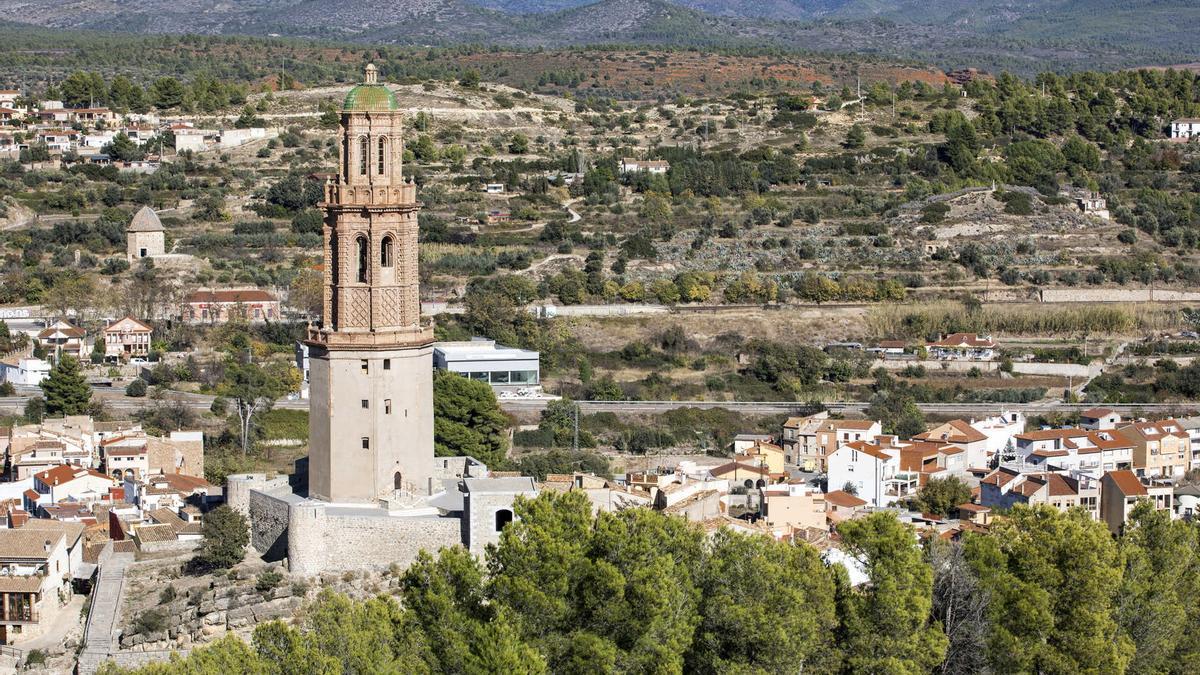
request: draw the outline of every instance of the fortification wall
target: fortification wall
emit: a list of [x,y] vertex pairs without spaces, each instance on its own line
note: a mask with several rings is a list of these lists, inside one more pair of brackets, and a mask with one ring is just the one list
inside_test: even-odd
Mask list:
[[368,569],[384,569],[395,563],[404,568],[414,562],[421,549],[435,554],[440,548],[460,544],[459,519],[432,515],[390,516],[383,513],[364,514],[362,509],[331,507],[321,502],[305,501],[291,505],[288,538],[288,554],[290,571],[294,574],[305,575]]
[[301,499],[289,493],[279,495],[252,489],[249,494],[249,516],[251,528],[251,544],[267,561],[277,561],[287,556],[288,546],[287,539],[290,507],[292,503]]

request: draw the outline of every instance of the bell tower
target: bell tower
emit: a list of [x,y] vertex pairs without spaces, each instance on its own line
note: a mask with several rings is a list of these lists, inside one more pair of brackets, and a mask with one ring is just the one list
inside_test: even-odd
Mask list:
[[335,503],[377,503],[390,497],[428,495],[433,468],[432,323],[421,318],[418,271],[418,204],[414,184],[403,177],[402,115],[394,94],[379,81],[376,67],[367,65],[363,82],[348,93],[342,107],[338,178],[326,183],[324,204],[324,312],[322,325],[310,329],[310,431],[309,496]]

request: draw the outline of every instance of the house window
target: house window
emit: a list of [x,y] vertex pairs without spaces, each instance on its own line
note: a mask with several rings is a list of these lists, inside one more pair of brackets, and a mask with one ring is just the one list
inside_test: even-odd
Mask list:
[[380,256],[380,261],[381,267],[393,267],[393,240],[390,235],[384,237],[381,243]]
[[383,370],[390,370],[391,368],[391,364],[390,359],[384,359],[382,363],[383,363]]
[[364,136],[360,138],[359,149],[360,156],[359,159],[359,171],[360,175],[367,175],[368,171],[368,163],[369,145],[367,137]]
[[369,409],[369,400],[365,399],[361,399],[361,408],[364,409]]
[[382,137],[378,139],[377,173],[381,175],[385,173],[386,138]]
[[390,415],[392,410],[392,403],[390,399],[385,399],[384,404],[384,411],[386,415]]
[[369,370],[369,361],[365,359],[360,361],[360,369],[363,374],[368,374]]
[[362,449],[366,450],[370,449],[370,441],[368,437],[361,437],[361,445]]

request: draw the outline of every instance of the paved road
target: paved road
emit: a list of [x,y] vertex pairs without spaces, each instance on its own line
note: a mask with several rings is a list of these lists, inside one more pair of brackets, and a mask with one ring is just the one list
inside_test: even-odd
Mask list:
[[[772,414],[804,411],[806,404],[794,402],[733,402],[711,401],[580,401],[580,410],[585,413],[612,412],[654,414],[687,407],[703,409],[723,408],[751,414]],[[1002,410],[1020,411],[1028,414],[1081,411],[1095,406],[1095,404],[1073,404],[1058,402],[1041,402],[1024,404],[978,403],[917,403],[924,413],[981,417],[995,414]],[[1200,411],[1200,403],[1186,405],[1174,404],[1146,403],[1142,404],[1114,404],[1105,406],[1125,415],[1172,415]],[[501,399],[501,407],[510,412],[540,412],[549,402],[544,399]],[[831,413],[862,413],[869,406],[869,402],[825,402],[825,406]]]
[[[705,401],[580,401],[580,410],[585,413],[608,412],[632,414],[657,414],[680,408],[694,408],[705,409],[722,408],[749,414],[773,414],[803,412],[805,403],[764,401],[754,402]],[[918,407],[927,414],[985,417],[1003,410],[1020,411],[1027,414],[1079,412],[1096,404],[1073,404],[1058,402],[1039,402],[1022,404],[978,403],[919,403]],[[1200,411],[1200,402],[1188,404],[1143,403],[1139,404],[1105,404],[1125,416],[1149,416],[1182,415]],[[131,412],[154,405],[156,401],[150,397],[130,398],[121,395],[119,390],[100,392],[97,397],[113,412]],[[549,399],[500,399],[500,406],[509,413],[538,413],[546,407]],[[213,396],[199,394],[172,393],[170,399],[184,402],[196,410],[209,410]],[[829,411],[837,413],[863,413],[868,406],[868,402],[831,401],[824,404]],[[26,395],[0,398],[0,410],[20,412],[30,398]],[[281,400],[276,403],[277,408],[306,410],[310,406],[308,400]]]

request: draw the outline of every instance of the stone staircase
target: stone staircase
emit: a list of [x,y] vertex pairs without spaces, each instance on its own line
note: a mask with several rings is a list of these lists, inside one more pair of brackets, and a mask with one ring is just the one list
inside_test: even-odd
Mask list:
[[92,675],[119,647],[117,629],[126,568],[133,560],[134,556],[130,553],[113,553],[100,568],[92,599],[85,631],[85,644],[77,665],[78,675]]

